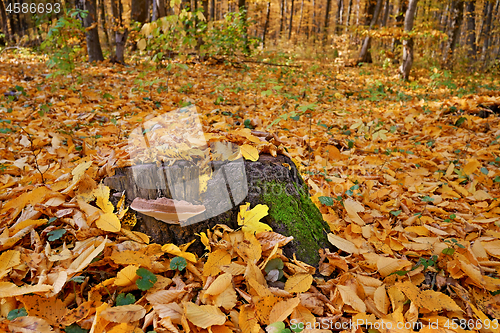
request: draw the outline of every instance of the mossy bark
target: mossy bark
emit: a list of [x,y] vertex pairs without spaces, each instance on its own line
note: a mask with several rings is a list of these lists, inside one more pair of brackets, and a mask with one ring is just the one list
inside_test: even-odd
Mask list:
[[[218,224],[225,224],[234,229],[240,228],[237,224],[237,217],[240,205],[249,202],[251,209],[258,204],[266,204],[269,208],[269,215],[262,220],[271,226],[273,230],[287,236],[293,236],[294,240],[285,246],[284,251],[287,257],[292,258],[294,252],[298,259],[316,267],[319,260],[318,249],[331,246],[327,239],[328,226],[318,209],[310,199],[307,188],[294,164],[288,157],[281,155],[274,157],[263,153],[257,162],[246,161],[240,166],[224,166],[225,176],[237,181],[231,184],[232,189],[229,193],[231,205],[223,210],[218,209],[223,205],[211,202],[214,196],[208,196],[201,200],[204,205],[217,208],[217,215],[196,223],[183,227],[176,225],[171,225],[157,221],[154,218],[137,213],[138,223],[134,229],[148,234],[154,242],[181,244],[186,243],[196,238],[195,234],[201,232]],[[105,180],[105,184],[117,192],[126,191],[128,205],[137,197],[148,199],[154,199],[160,194],[169,198],[175,188],[160,191],[151,186],[147,189],[140,188],[135,184],[132,168],[118,169],[116,175]],[[142,165],[140,171],[141,177],[151,179],[151,185],[156,184],[158,175],[163,172],[154,165],[146,166]],[[210,180],[208,186],[214,194],[222,189],[220,185],[224,182],[222,178]],[[204,247],[198,239],[189,249],[199,254],[203,252]],[[246,196],[241,196],[241,191],[234,191],[235,188],[245,188]]]

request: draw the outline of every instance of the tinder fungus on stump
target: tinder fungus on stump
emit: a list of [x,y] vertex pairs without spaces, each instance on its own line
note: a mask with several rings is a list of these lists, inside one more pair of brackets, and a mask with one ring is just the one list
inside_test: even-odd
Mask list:
[[[206,231],[217,224],[224,224],[234,229],[238,229],[237,218],[240,205],[250,202],[250,209],[261,203],[269,207],[269,215],[261,220],[271,226],[274,231],[286,236],[293,236],[294,240],[285,246],[284,253],[290,258],[295,254],[299,260],[316,266],[319,260],[318,249],[327,247],[331,248],[326,235],[329,228],[318,209],[309,198],[307,187],[304,183],[294,164],[288,157],[281,155],[275,157],[263,153],[256,162],[245,160],[213,162],[213,175],[207,184],[207,190],[200,196],[199,190],[200,184],[198,167],[182,160],[169,167],[146,164],[117,169],[115,175],[104,180],[105,185],[118,192],[124,191],[129,205],[136,199],[131,208],[136,208],[138,221],[134,229],[150,236],[152,241],[160,244],[171,243],[181,245],[197,239],[189,249],[199,255],[203,252],[204,247],[195,234]],[[175,198],[175,202],[164,198]],[[177,212],[170,210],[174,205]],[[167,186],[161,186],[167,180]]]

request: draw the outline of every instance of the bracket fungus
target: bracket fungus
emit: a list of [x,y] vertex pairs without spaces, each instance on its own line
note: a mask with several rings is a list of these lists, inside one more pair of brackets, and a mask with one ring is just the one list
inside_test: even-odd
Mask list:
[[183,200],[176,200],[163,197],[154,200],[150,200],[139,198],[135,198],[130,206],[134,210],[143,214],[154,218],[165,223],[181,225],[190,218],[202,213],[206,210],[204,205],[195,205]]

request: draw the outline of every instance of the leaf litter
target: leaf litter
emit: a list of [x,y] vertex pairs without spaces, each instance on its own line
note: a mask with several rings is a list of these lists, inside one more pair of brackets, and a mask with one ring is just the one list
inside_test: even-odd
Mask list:
[[[172,75],[161,68],[149,73],[141,64],[134,69],[116,66],[80,68],[84,83],[72,88],[64,77],[52,82],[45,80],[43,65],[10,61],[1,65],[0,91],[5,97],[12,86],[22,86],[26,94],[1,101],[1,155],[0,198],[1,202],[0,265],[1,330],[17,332],[87,331],[96,332],[182,332],[280,331],[302,321],[306,328],[334,328],[335,323],[363,322],[366,328],[375,323],[438,324],[441,330],[460,332],[464,329],[500,332],[496,319],[500,317],[500,196],[499,117],[478,118],[478,111],[500,103],[499,92],[477,83],[469,95],[444,87],[436,87],[428,70],[417,70],[414,84],[401,83],[387,73],[366,74],[367,66],[362,69],[304,63],[303,69],[273,68],[258,65],[241,69],[220,65],[189,64],[191,70]],[[237,143],[244,158],[255,161],[261,153],[290,155],[310,188],[312,198],[331,228],[328,238],[337,251],[322,250],[318,269],[283,255],[282,248],[292,239],[274,232],[261,221],[269,207],[241,205],[238,231],[221,225],[198,235],[208,251],[201,259],[189,251],[189,245],[152,244],[146,235],[130,230],[135,223],[122,202],[115,208],[109,199],[109,189],[100,182],[117,168],[132,165],[125,147],[128,135],[141,122],[191,103],[199,109],[206,141]],[[168,89],[141,90],[132,83],[140,70],[147,74],[143,78],[166,77]],[[200,157],[177,155],[165,150],[165,156],[175,159]],[[237,157],[232,149],[221,148],[221,154]],[[22,80],[28,66],[33,80]],[[196,137],[186,144],[198,145]],[[191,83],[188,93],[181,87]]]

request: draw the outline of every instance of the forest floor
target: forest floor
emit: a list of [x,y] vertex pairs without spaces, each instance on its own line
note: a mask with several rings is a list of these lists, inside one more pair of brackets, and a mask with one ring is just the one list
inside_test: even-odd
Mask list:
[[[482,75],[459,77],[438,69],[414,69],[410,83],[399,81],[395,67],[386,68],[370,65],[348,68],[339,63],[292,61],[293,67],[244,63],[230,64],[177,62],[155,69],[142,65],[78,65],[72,76],[49,77],[45,64],[31,58],[5,57],[0,66],[0,198],[1,202],[0,261],[1,330],[20,332],[47,332],[63,329],[67,332],[179,332],[230,332],[240,328],[242,332],[282,332],[287,328],[297,332],[301,326],[337,331],[377,329],[369,332],[454,331],[500,332],[500,288],[500,82]],[[254,158],[256,153],[285,153],[292,157],[310,189],[311,197],[330,226],[329,240],[339,251],[322,251],[318,269],[280,254],[286,238],[273,232],[251,233],[262,230],[257,220],[266,213],[260,208],[240,214],[247,232],[220,227],[199,235],[208,253],[199,259],[185,246],[148,244],[145,235],[129,230],[124,207],[114,207],[109,201],[109,189],[99,183],[117,167],[131,165],[126,153],[127,136],[145,120],[189,104],[195,104],[208,140],[228,140],[246,147],[244,158]],[[275,133],[269,141],[261,141],[253,131]]]

